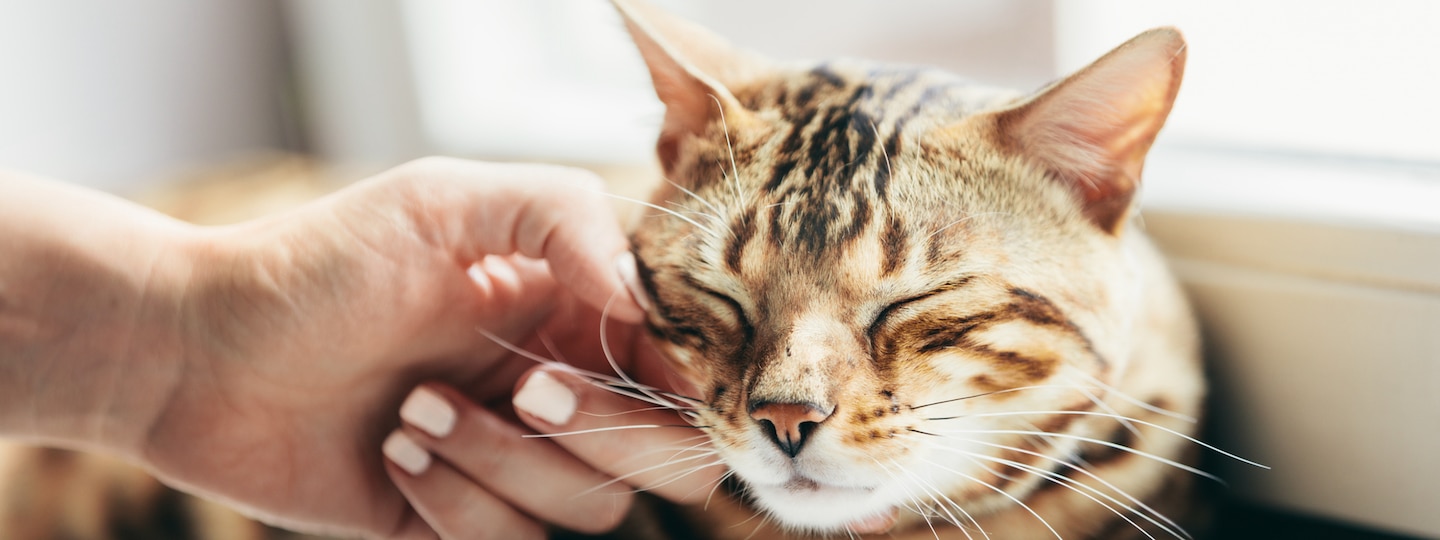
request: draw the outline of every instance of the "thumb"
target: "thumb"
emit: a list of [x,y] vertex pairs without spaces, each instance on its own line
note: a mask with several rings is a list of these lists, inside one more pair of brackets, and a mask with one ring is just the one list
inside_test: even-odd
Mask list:
[[415,207],[442,215],[418,216],[418,223],[437,223],[447,244],[466,265],[489,255],[517,254],[547,261],[555,278],[585,302],[601,310],[609,303],[611,316],[631,323],[643,321],[644,311],[630,292],[636,278],[628,243],[604,193],[604,182],[596,175],[582,169],[549,165],[488,163],[446,158],[427,158],[405,165],[395,171],[406,181],[414,183],[421,199]]

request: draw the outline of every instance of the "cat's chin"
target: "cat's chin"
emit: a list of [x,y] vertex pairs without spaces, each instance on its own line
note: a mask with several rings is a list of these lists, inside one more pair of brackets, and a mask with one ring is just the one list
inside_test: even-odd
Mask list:
[[749,487],[756,503],[785,526],[819,533],[842,532],[849,526],[873,517],[890,515],[893,511],[892,503],[879,496],[874,488],[827,485],[803,478],[797,478],[782,484],[763,485],[752,483]]

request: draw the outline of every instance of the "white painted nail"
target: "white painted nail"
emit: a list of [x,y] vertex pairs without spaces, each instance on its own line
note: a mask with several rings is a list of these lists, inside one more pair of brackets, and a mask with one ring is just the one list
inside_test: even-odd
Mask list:
[[395,431],[382,443],[382,451],[384,455],[398,466],[413,476],[417,476],[425,472],[431,464],[431,455],[402,431]]
[[625,252],[617,256],[615,260],[616,270],[621,280],[637,304],[646,311],[650,310],[651,306],[647,296],[639,281],[637,263],[632,252]]
[[553,425],[560,426],[566,424],[573,416],[578,404],[578,399],[571,389],[547,373],[541,371],[533,373],[513,398],[513,403],[516,408],[539,418]]
[[443,398],[434,391],[424,387],[417,387],[407,398],[400,409],[400,415],[403,420],[437,438],[442,438],[450,434],[455,425],[457,415],[455,409]]

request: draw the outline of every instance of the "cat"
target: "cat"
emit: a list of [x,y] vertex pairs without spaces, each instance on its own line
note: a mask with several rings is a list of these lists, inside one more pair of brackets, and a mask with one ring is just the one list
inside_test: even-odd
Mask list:
[[[880,533],[919,538],[1099,538],[1187,536],[1179,521],[1189,497],[1200,441],[1193,439],[1205,391],[1197,328],[1182,292],[1133,218],[1143,163],[1176,98],[1186,58],[1186,42],[1173,27],[1147,30],[1079,71],[1032,94],[986,87],[940,71],[845,60],[790,66],[732,46],[711,32],[636,0],[614,0],[666,109],[656,149],[665,178],[652,197],[672,215],[643,221],[632,233],[650,337],[674,370],[699,390],[691,414],[735,477],[737,501],[693,512],[698,527],[714,538]],[[759,525],[737,526],[756,512]]]

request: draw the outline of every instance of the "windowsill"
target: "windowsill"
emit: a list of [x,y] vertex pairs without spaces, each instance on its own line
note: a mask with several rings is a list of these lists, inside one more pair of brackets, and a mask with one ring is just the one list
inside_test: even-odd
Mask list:
[[1408,291],[1440,293],[1440,167],[1284,157],[1207,150],[1157,149],[1147,163],[1144,199],[1144,224],[1171,256],[1234,264],[1313,277]]
[[1440,234],[1440,164],[1416,164],[1268,154],[1162,146],[1153,150],[1147,162],[1144,201],[1147,207],[1181,210],[1221,211],[1334,222],[1342,222]]

